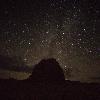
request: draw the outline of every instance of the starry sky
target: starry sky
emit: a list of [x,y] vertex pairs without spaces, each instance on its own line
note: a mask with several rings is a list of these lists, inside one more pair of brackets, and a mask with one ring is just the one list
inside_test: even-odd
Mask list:
[[[100,27],[100,9],[99,4],[100,4],[99,0],[1,0],[0,3],[0,55],[14,58],[18,60],[20,58],[22,62],[23,62],[27,65],[26,67],[28,68],[32,68],[32,64],[33,65],[37,63],[42,59],[47,58],[54,58],[58,61],[65,73],[66,79],[74,80],[78,81],[87,82],[100,82],[100,30],[99,25]],[[3,78],[7,77],[5,78],[11,77],[19,79],[23,79],[29,76],[30,72],[23,69],[23,71],[18,72],[17,70],[13,70],[13,69],[12,65],[9,70],[9,68],[3,69],[4,66],[1,66],[0,71],[0,77]],[[72,74],[68,76],[66,72],[68,69],[71,73]]]

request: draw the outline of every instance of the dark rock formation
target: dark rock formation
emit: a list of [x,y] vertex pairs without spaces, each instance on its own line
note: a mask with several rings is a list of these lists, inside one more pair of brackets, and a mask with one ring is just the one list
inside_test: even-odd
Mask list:
[[45,59],[40,61],[40,63],[36,64],[34,67],[32,74],[29,78],[29,79],[34,81],[37,82],[60,82],[65,80],[63,71],[60,66],[58,62],[54,59],[52,58],[53,59],[49,59],[45,60]]
[[[0,79],[0,100],[100,100],[100,84],[98,83],[84,83],[72,81],[65,81],[63,71],[59,65],[59,63],[54,59],[46,59],[48,60],[44,60],[40,61],[41,62],[36,65],[35,64],[32,74],[28,79],[24,80],[20,80],[8,79],[9,80]],[[60,81],[60,85],[59,83]]]

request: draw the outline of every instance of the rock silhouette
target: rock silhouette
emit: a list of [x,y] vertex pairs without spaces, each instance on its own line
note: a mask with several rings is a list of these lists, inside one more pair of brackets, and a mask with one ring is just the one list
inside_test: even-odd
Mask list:
[[46,59],[48,60],[45,59],[40,61],[40,63],[35,65],[31,76],[30,75],[29,79],[34,81],[37,82],[60,82],[65,81],[63,70],[61,68],[59,64],[55,59],[51,58],[52,59]]
[[42,60],[37,64],[34,66],[33,71],[29,78],[25,80],[6,79],[0,79],[0,100],[57,100],[55,99],[60,100],[100,100],[100,84],[98,83],[84,83],[72,81],[65,81],[64,75],[62,70],[59,64],[55,59],[51,58],[52,59],[46,59]]

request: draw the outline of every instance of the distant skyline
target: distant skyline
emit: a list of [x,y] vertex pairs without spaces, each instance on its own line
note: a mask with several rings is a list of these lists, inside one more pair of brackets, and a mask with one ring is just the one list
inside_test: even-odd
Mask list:
[[[67,68],[71,69],[71,77],[68,79],[73,80],[89,82],[100,82],[100,78],[99,80],[100,74],[100,34],[99,36],[100,30],[100,19],[99,17],[100,13],[99,0],[92,0],[94,1],[86,0],[52,0],[1,0],[0,3],[0,55],[6,56],[9,57],[18,57],[29,67],[39,62],[40,60],[50,58],[55,58],[63,69]],[[2,78],[9,77],[13,77],[18,79],[22,79],[31,74],[29,73],[17,72],[17,70],[13,71],[8,69],[1,69],[0,67],[0,77]],[[11,65],[11,69],[13,69],[12,67]]]

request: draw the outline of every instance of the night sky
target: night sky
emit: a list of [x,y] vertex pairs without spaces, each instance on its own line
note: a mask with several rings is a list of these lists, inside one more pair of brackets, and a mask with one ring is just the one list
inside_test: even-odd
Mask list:
[[[0,0],[0,55],[14,58],[15,56],[15,59],[21,58],[21,59],[29,68],[33,65],[39,62],[41,59],[46,58],[55,58],[59,63],[64,70],[70,70],[72,74],[68,77],[66,74],[66,78],[67,78],[71,80],[75,80],[85,82],[100,82],[100,8],[100,4],[99,0],[15,0]],[[1,69],[0,67],[0,77],[3,78],[7,78],[11,77],[19,79],[23,79],[27,77],[30,73],[31,72],[25,71],[19,72],[16,70],[13,71],[12,65],[10,69],[3,69],[3,65]]]

